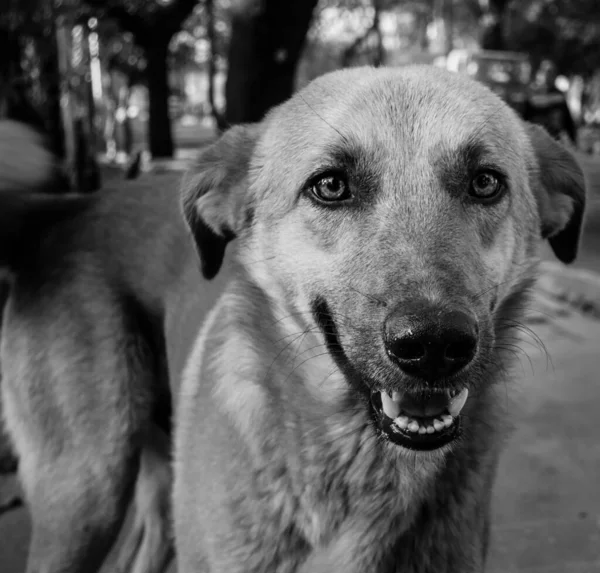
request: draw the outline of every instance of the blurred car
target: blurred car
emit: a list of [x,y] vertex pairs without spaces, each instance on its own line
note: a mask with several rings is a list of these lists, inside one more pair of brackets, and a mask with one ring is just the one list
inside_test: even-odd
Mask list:
[[448,55],[446,66],[449,70],[466,74],[485,84],[522,115],[529,93],[529,88],[532,77],[532,67],[528,55],[520,52],[494,51],[454,50]]

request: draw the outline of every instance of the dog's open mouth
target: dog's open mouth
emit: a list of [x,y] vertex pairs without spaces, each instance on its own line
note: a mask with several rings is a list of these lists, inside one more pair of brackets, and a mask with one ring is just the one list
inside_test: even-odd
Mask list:
[[[438,449],[456,440],[460,435],[460,415],[468,397],[468,388],[432,391],[427,390],[404,392],[397,392],[373,391],[371,395],[372,412],[381,432],[390,442],[408,449],[419,451],[430,451]],[[361,380],[347,359],[340,343],[336,326],[325,300],[317,300],[314,306],[315,317],[323,332],[328,350],[341,371],[345,373],[349,380]],[[355,382],[355,387],[364,386]]]
[[468,397],[468,388],[462,390],[407,392],[403,393],[378,391],[372,394],[371,402],[382,433],[387,439],[396,444],[412,450],[429,451],[440,448],[454,441],[460,434],[460,414]]

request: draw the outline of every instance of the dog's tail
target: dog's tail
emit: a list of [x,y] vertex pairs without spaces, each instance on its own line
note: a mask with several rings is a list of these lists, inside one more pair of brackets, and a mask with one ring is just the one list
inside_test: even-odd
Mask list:
[[0,277],[17,269],[27,254],[28,249],[35,246],[49,226],[80,209],[83,203],[84,197],[50,194],[41,191],[48,191],[56,179],[57,165],[54,157],[45,147],[41,137],[35,130],[24,124],[3,119],[0,123]]
[[10,120],[1,120],[0,125],[0,189],[22,190],[32,191],[42,189],[52,177],[55,166],[55,159],[43,144],[41,136],[37,131],[25,124]]

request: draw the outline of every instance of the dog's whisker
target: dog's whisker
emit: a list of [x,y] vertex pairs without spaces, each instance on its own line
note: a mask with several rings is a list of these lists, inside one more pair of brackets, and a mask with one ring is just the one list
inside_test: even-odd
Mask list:
[[347,285],[348,288],[366,298],[372,302],[374,302],[380,306],[387,306],[387,303],[379,298],[373,295],[361,292],[360,290],[355,287],[351,285]]
[[245,262],[248,266],[252,266],[269,262],[273,261],[278,259],[278,255],[270,255],[270,256],[259,259],[250,260]]
[[498,348],[512,353],[521,363],[522,361],[522,356],[526,357],[530,365],[532,374],[535,374],[534,368],[533,361],[529,355],[525,350],[520,347],[516,345],[505,344],[503,345],[498,345]]
[[293,339],[283,346],[273,360],[272,360],[270,365],[265,374],[265,382],[271,372],[273,367],[276,363],[282,354],[289,348],[298,340],[302,341],[309,331],[309,328],[301,332],[295,334]]
[[504,322],[507,324],[510,322],[516,330],[521,332],[529,336],[532,340],[534,345],[540,349],[544,354],[546,358],[546,367],[547,369],[549,364],[554,372],[554,365],[550,354],[543,340],[530,328],[518,321],[514,320],[510,321],[508,320]]

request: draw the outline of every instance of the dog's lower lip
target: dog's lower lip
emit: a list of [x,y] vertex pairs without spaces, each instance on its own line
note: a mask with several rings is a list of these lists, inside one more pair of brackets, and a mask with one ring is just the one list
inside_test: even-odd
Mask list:
[[[430,451],[439,449],[455,440],[460,434],[460,412],[468,396],[468,390],[465,388],[457,392],[448,392],[448,407],[443,413],[439,412],[435,416],[421,417],[399,412],[397,416],[392,419],[386,414],[386,410],[389,412],[389,403],[386,409],[382,403],[388,395],[384,392],[372,392],[371,405],[377,423],[383,436],[392,443],[414,451]],[[394,393],[394,398],[398,399],[398,395]]]

